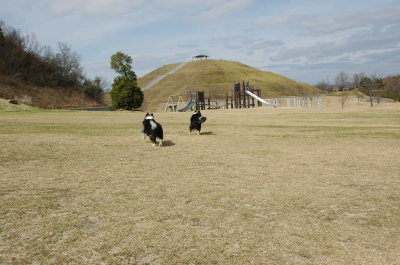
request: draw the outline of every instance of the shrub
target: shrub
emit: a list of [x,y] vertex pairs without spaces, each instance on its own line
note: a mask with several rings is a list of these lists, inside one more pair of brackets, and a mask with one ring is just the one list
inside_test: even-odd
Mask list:
[[144,97],[141,89],[137,86],[136,81],[132,81],[130,78],[124,77],[119,77],[115,79],[110,92],[112,100],[113,107],[119,109],[125,109],[130,110],[135,109],[140,107],[143,102]]

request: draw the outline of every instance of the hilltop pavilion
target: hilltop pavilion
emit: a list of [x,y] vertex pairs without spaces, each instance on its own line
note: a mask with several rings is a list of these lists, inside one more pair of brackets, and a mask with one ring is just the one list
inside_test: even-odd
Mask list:
[[204,55],[200,55],[202,54],[194,56],[191,58],[198,60],[204,60],[202,59],[206,60],[208,60],[206,59],[210,56]]

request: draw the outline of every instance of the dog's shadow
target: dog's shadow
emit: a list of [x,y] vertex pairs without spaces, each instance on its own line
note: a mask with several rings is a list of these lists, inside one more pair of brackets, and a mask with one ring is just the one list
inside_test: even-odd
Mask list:
[[175,143],[169,140],[165,140],[162,142],[162,146],[165,147],[174,146],[175,144]]
[[206,131],[208,132],[201,132],[200,135],[213,135],[215,134],[211,131]]

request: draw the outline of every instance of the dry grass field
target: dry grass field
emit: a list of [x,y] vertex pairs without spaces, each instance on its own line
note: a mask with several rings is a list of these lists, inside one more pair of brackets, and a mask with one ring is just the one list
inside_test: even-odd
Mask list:
[[334,107],[321,110],[258,108],[253,109],[204,111],[207,121],[200,136],[188,134],[189,113],[155,113],[156,120],[164,126],[165,146],[158,148],[140,139],[141,122],[145,113],[134,112],[0,111],[0,264],[400,264],[400,104],[391,103],[381,104],[370,110],[365,102],[362,106],[350,105],[343,110]]

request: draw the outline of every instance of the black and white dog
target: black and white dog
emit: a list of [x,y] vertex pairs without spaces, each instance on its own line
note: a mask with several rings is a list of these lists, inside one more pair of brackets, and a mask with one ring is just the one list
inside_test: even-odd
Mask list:
[[153,146],[155,146],[157,142],[156,141],[157,137],[158,138],[160,139],[159,144],[158,146],[162,146],[163,134],[163,129],[161,125],[162,124],[160,124],[154,120],[154,115],[151,113],[146,113],[143,123],[142,139],[144,140],[147,135],[153,143]]
[[191,134],[192,130],[196,130],[198,135],[200,135],[201,129],[201,124],[206,121],[206,117],[202,117],[202,115],[200,111],[199,110],[195,110],[193,114],[190,119],[189,134]]

